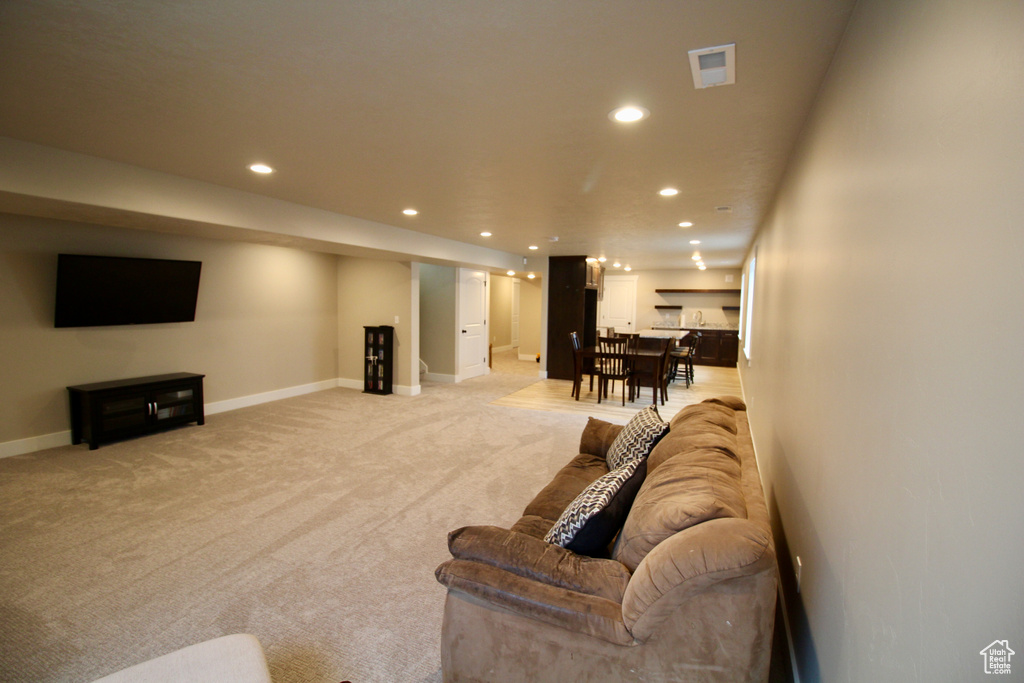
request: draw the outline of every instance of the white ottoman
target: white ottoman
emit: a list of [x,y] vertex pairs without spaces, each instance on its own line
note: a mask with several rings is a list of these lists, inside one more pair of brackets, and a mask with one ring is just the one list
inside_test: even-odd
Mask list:
[[246,634],[236,634],[221,637],[185,648],[136,665],[100,679],[94,683],[272,683],[260,643],[254,636]]

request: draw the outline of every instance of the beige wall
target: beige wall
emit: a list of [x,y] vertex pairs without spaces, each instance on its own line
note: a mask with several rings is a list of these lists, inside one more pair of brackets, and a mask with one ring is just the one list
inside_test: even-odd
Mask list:
[[525,278],[521,280],[520,295],[520,340],[519,353],[520,357],[535,358],[537,354],[541,352],[541,327],[544,317],[542,311],[542,282],[537,279],[532,280]]
[[[0,358],[4,358],[0,391],[0,444],[69,430],[66,385],[180,371],[205,373],[205,399],[209,403],[336,379],[337,311],[335,257],[286,248],[211,240],[0,214]],[[198,260],[203,262],[195,323],[56,329],[52,326],[57,256],[59,252]]]
[[[647,328],[662,318],[662,312],[655,309],[656,305],[681,305],[688,321],[699,309],[705,322],[719,324],[738,322],[738,313],[723,310],[722,306],[739,306],[739,296],[730,294],[657,294],[656,289],[740,289],[741,269],[709,269],[705,271],[690,268],[673,270],[632,271],[634,275],[638,275],[637,294],[637,329]],[[732,276],[732,282],[726,281],[728,276]],[[681,312],[673,310],[672,314],[677,315]]]
[[[1020,352],[1024,338],[1024,205],[1019,192],[1024,186],[1024,3],[978,0],[953,2],[861,0],[758,241],[752,363],[740,363],[759,458],[783,556],[781,560],[802,682],[968,681],[985,679],[980,651],[997,638],[1021,654],[1024,644],[1024,542],[1024,457],[1024,367]],[[793,591],[791,557],[803,560],[801,593]]]
[[489,305],[488,328],[491,343],[495,349],[507,348],[511,346],[511,326],[513,278],[503,275],[491,274],[489,280]]
[[456,310],[457,270],[451,267],[420,264],[420,358],[427,364],[430,375],[434,376],[438,375],[450,377],[453,382],[457,373],[456,360]]
[[363,326],[392,325],[395,329],[395,345],[394,388],[396,393],[419,393],[419,264],[346,257],[338,257],[337,271],[338,324],[337,331],[339,376],[344,386],[362,387]]

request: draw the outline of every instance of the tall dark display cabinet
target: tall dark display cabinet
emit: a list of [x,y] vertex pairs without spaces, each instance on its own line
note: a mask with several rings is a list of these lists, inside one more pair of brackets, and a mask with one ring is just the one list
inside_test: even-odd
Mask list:
[[393,326],[364,326],[364,393],[383,394],[391,394],[393,381]]
[[574,367],[569,335],[573,330],[579,333],[583,347],[597,345],[597,311],[599,282],[588,276],[588,266],[584,256],[565,256],[561,257],[550,257],[548,274],[549,282],[547,361],[547,377],[557,379],[573,379]]

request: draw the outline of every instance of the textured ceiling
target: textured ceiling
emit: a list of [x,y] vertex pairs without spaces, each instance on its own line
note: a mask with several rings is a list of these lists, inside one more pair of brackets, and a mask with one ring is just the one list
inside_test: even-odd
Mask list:
[[[0,135],[109,159],[522,255],[535,243],[543,254],[601,254],[639,269],[691,267],[689,239],[697,239],[708,266],[737,266],[773,194],[853,7],[853,0],[658,0],[460,1],[163,0],[3,0],[0,11]],[[695,91],[686,51],[735,42],[737,84]],[[609,111],[628,102],[649,108],[651,118],[628,127],[608,120]],[[278,170],[268,177],[254,176],[245,166],[262,160]],[[670,199],[656,193],[668,185],[681,191]],[[401,213],[408,206],[421,212],[411,219]]]

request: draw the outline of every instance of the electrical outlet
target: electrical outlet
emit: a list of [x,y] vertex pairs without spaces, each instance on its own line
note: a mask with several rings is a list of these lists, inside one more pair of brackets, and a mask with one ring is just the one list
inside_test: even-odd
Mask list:
[[729,274],[725,276],[725,282],[730,283],[734,282],[734,275],[730,274]]
[[800,593],[801,589],[802,562],[800,557],[796,555],[795,560],[795,568],[796,590],[797,593]]
[[397,314],[394,318],[394,322],[395,324],[399,324],[399,317]]

